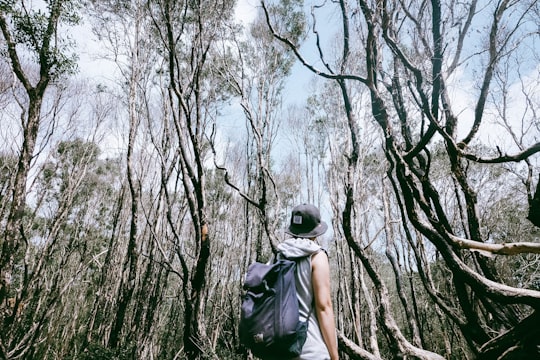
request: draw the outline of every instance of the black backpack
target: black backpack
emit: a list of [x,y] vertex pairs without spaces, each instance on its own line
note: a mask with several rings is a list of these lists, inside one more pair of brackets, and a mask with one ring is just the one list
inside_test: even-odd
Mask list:
[[295,279],[296,262],[288,259],[278,258],[273,264],[266,264],[255,262],[249,266],[243,287],[246,291],[242,301],[239,330],[240,340],[243,345],[250,349],[255,356],[264,359],[286,359],[296,357],[300,355],[307,336],[307,322],[301,322],[299,318],[299,309]]

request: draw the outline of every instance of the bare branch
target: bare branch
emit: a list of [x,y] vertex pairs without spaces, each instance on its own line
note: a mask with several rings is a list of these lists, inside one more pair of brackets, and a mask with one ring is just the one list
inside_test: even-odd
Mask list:
[[540,152],[540,143],[536,143],[530,147],[514,155],[503,155],[491,158],[483,158],[479,156],[472,154],[467,153],[462,150],[460,151],[460,155],[470,160],[480,163],[497,163],[514,162],[518,162],[523,161],[527,159],[531,156],[539,152]]
[[513,255],[529,253],[532,254],[540,254],[540,243],[526,242],[504,243],[501,244],[485,243],[457,237],[458,236],[452,236],[453,242],[462,249],[468,249],[474,251],[478,251],[484,255],[490,256],[494,254],[505,255]]
[[332,74],[318,69],[307,61],[300,52],[297,46],[293,42],[277,33],[273,27],[270,20],[269,14],[264,1],[263,0],[262,5],[268,27],[274,37],[283,43],[289,48],[291,49],[299,61],[309,70],[315,74],[328,79],[339,80],[356,80],[362,83],[367,84],[367,80],[361,76],[350,74]]

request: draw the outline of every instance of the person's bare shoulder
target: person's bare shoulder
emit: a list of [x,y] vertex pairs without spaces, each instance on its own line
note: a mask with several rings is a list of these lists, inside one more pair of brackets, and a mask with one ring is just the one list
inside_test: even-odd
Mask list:
[[324,264],[328,265],[328,257],[327,253],[323,250],[322,250],[312,255],[312,265],[324,265]]

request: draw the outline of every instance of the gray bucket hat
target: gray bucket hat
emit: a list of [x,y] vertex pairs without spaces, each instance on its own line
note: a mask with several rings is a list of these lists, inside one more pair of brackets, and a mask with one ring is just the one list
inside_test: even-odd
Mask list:
[[293,208],[289,227],[285,231],[285,233],[300,238],[311,238],[319,236],[327,232],[328,226],[321,218],[319,209],[313,205],[309,204],[302,204]]

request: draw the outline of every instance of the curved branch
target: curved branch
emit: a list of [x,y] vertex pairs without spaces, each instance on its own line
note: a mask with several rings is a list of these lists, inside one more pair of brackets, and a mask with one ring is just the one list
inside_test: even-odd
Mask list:
[[[535,311],[528,316],[513,328],[492,339],[480,348],[480,355],[479,359],[526,358],[533,358],[537,357],[537,340],[540,334],[540,327],[537,326],[540,319],[540,311]],[[512,351],[516,351],[521,356],[515,357],[511,356],[507,357],[503,355]],[[522,346],[513,346],[517,341]]]
[[22,84],[27,92],[32,91],[32,86],[26,75],[23,70],[16,49],[16,45],[12,39],[11,34],[8,28],[6,19],[3,14],[0,14],[0,28],[1,30],[7,45],[9,55],[14,73]]
[[352,341],[346,337],[341,332],[337,332],[338,341],[340,349],[346,353],[349,357],[353,359],[370,360],[380,360],[380,358],[370,353],[366,350],[362,348]]
[[324,78],[336,80],[356,80],[362,83],[367,84],[367,80],[361,76],[350,74],[334,74],[328,73],[318,69],[312,65],[303,57],[298,48],[291,40],[282,36],[276,32],[271,23],[270,19],[269,14],[264,1],[263,0],[262,4],[267,24],[272,35],[281,42],[285,44],[288,48],[292,50],[296,57],[301,63],[302,65],[315,74],[320,76]]
[[522,161],[539,152],[540,152],[540,142],[539,142],[524,150],[514,155],[502,155],[497,157],[489,158],[483,158],[479,156],[473,154],[465,153],[464,151],[460,151],[461,156],[470,160],[480,163],[494,163],[517,162]]
[[499,25],[503,15],[508,5],[509,0],[504,0],[497,8],[493,16],[493,21],[490,32],[489,41],[489,56],[488,63],[482,84],[479,99],[475,110],[474,121],[473,125],[466,137],[461,141],[465,144],[469,144],[478,131],[483,118],[485,106],[486,104],[489,91],[495,68],[499,60],[500,53],[497,50],[497,36],[499,29]]
[[[227,185],[234,189],[241,197],[249,203],[257,208],[260,208],[260,204],[254,200],[245,193],[237,186],[230,181],[228,169],[224,166],[218,165],[217,160],[217,152],[215,148],[213,138],[213,134],[209,142],[211,150],[213,154],[213,160],[215,168],[224,172],[224,179]],[[212,134],[216,133],[215,132],[215,125],[212,130]]]
[[413,74],[415,81],[415,87],[420,99],[419,105],[421,108],[423,113],[429,120],[430,124],[426,132],[415,147],[409,151],[408,158],[412,158],[418,155],[432,139],[440,127],[437,122],[437,114],[432,112],[429,103],[428,96],[423,89],[424,79],[421,70],[415,66],[404,51],[400,49],[397,42],[393,36],[389,31],[391,27],[391,18],[386,7],[383,7],[383,17],[382,34],[385,41],[391,50],[407,70],[408,69]]
[[[442,229],[435,229],[429,224],[419,218],[415,211],[408,206],[409,217],[414,224],[416,228],[434,244],[441,253],[446,262],[453,272],[462,276],[464,282],[468,284],[477,292],[481,293],[490,298],[506,303],[526,304],[536,308],[540,307],[540,291],[527,289],[516,288],[490,280],[473,270],[465,264],[456,252],[455,246],[459,248],[459,244],[458,239],[463,244],[467,244],[471,246],[471,242],[461,241],[464,240],[446,232]],[[508,251],[511,247],[507,247],[507,249],[502,249],[499,251]],[[525,244],[532,245],[527,243],[521,243],[522,249]],[[534,247],[528,246],[528,250]],[[497,250],[494,246],[493,250]]]
[[316,47],[319,54],[319,57],[326,68],[331,74],[334,74],[329,64],[325,61],[323,51],[321,47],[320,41],[320,37],[319,33],[316,28],[317,20],[316,22],[316,17],[314,13],[314,9],[319,6],[312,6],[311,13],[313,21],[312,31],[315,35],[315,37]]
[[466,36],[469,32],[468,31],[471,26],[472,20],[476,11],[477,1],[478,0],[474,0],[469,3],[469,10],[464,24],[460,27],[457,42],[455,55],[449,66],[447,70],[449,74],[453,73],[457,67],[463,49],[463,45],[465,41]]

